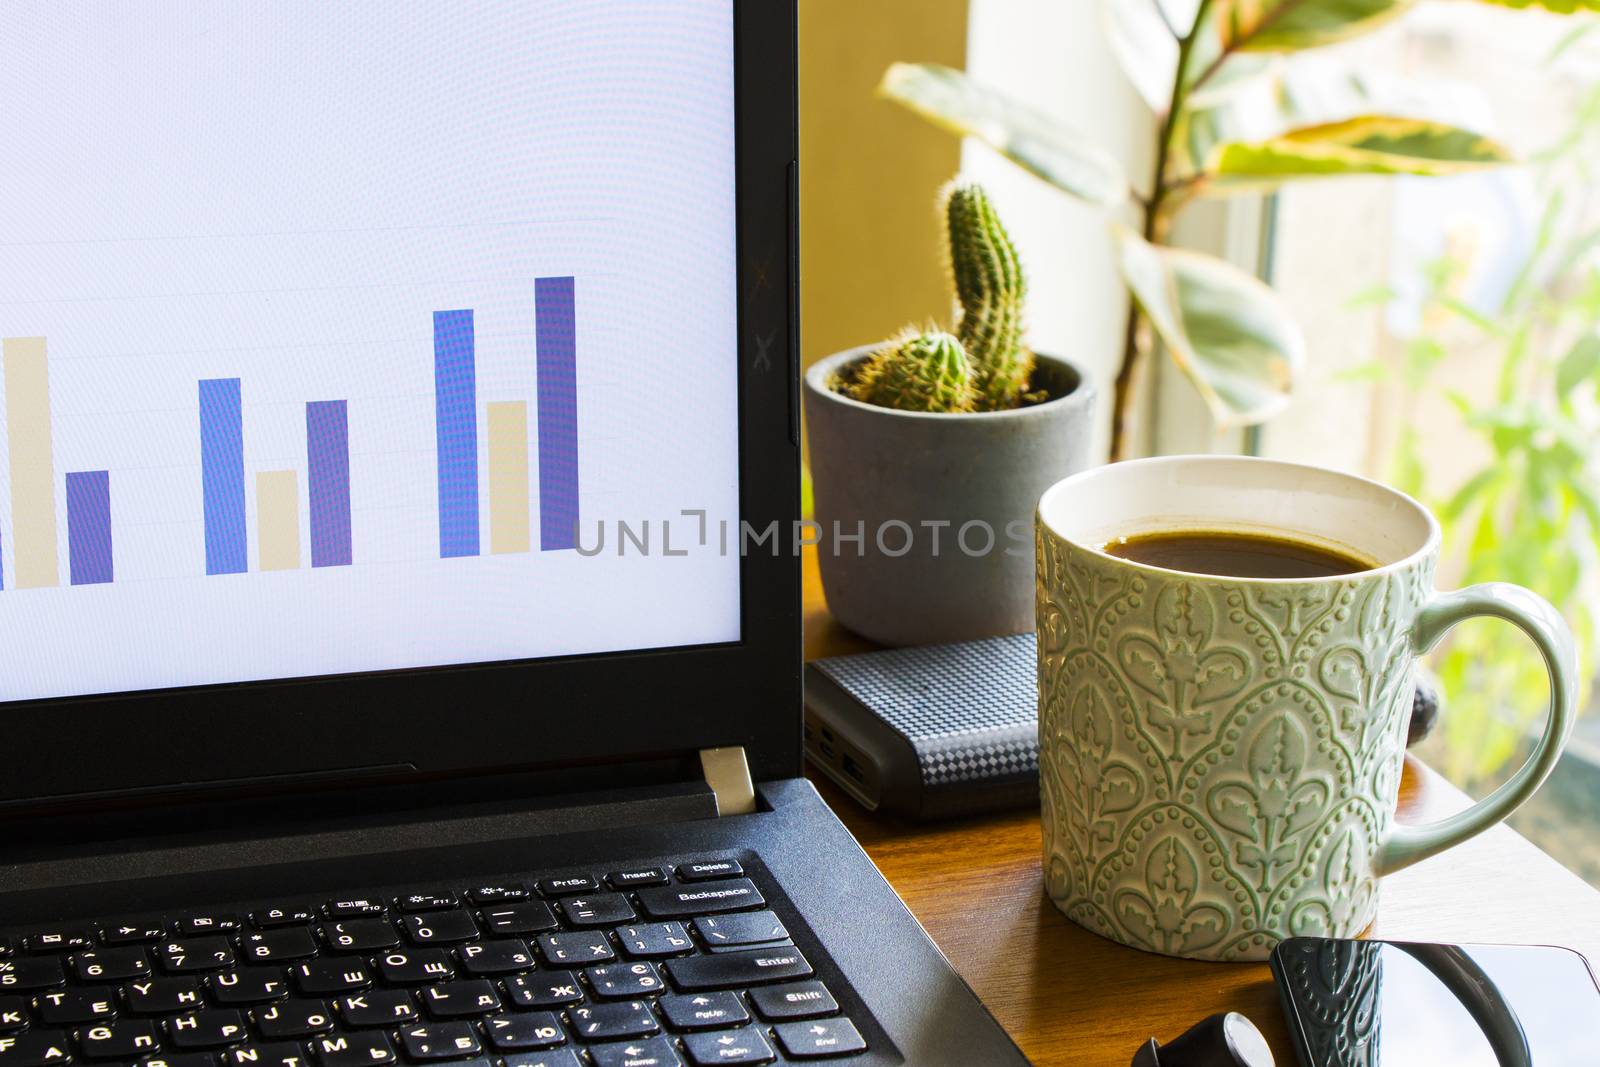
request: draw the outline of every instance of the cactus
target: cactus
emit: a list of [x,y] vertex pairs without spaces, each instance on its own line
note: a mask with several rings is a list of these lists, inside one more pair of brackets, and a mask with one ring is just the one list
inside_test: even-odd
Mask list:
[[846,387],[849,394],[857,399],[877,406],[915,412],[960,412],[972,410],[975,399],[973,370],[960,341],[950,334],[935,330],[919,333],[908,330],[871,356]]
[[1019,406],[1033,369],[1034,357],[1022,344],[1022,310],[1027,286],[1018,255],[985,191],[975,183],[952,183],[944,190],[944,211],[950,274],[961,310],[957,334],[973,367],[977,410],[1005,410]]
[[942,212],[947,240],[949,274],[960,306],[955,336],[931,327],[924,331],[909,329],[888,343],[835,385],[842,392],[866,403],[908,411],[952,413],[1005,410],[1048,398],[1041,392],[1027,392],[1035,357],[1021,344],[1022,306],[1027,287],[1017,254],[986,193],[977,184],[952,182],[942,191]]

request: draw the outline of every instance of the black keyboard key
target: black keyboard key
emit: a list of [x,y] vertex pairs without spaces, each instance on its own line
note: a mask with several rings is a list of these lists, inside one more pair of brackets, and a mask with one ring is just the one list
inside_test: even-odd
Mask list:
[[224,1051],[221,1057],[222,1067],[308,1067],[303,1046],[297,1042],[248,1045]]
[[596,996],[610,999],[651,995],[660,992],[663,986],[660,976],[652,964],[645,962],[635,962],[589,967],[583,973]]
[[768,1063],[776,1059],[776,1054],[761,1032],[756,1027],[747,1027],[736,1031],[716,1033],[710,1032],[684,1034],[682,1040],[690,1061],[696,1067],[709,1067],[716,1064],[747,1065]]
[[525,935],[556,929],[559,924],[549,906],[541,901],[530,901],[525,903],[485,909],[482,916],[487,933],[497,935]]
[[223,1006],[248,1006],[268,1003],[285,998],[288,994],[288,984],[279,969],[270,967],[249,967],[211,976],[206,982],[214,1002]]
[[812,967],[798,949],[784,948],[769,950],[753,950],[669,960],[663,964],[674,984],[681,990],[689,992],[707,989],[723,989],[807,977],[813,973]]
[[785,942],[790,938],[787,929],[771,910],[717,916],[706,916],[695,919],[692,925],[700,939],[714,950],[722,946],[749,946]]
[[13,954],[14,948],[12,940],[9,936],[0,935],[0,958],[8,958]]
[[247,934],[239,939],[239,949],[247,962],[264,963],[307,959],[318,955],[318,946],[309,929],[304,926],[288,926]]
[[24,992],[55,987],[64,984],[65,976],[60,959],[53,957],[0,959],[0,993]]
[[866,1042],[848,1017],[779,1024],[773,1029],[786,1055],[795,1058],[813,1058],[844,1055],[860,1052],[866,1049]]
[[381,899],[357,897],[331,901],[324,906],[325,913],[329,918],[336,919],[371,917],[384,915],[388,909]]
[[708,882],[685,886],[679,885],[638,890],[638,899],[648,914],[656,918],[673,918],[731,911],[763,906],[765,901],[761,893],[749,879],[737,878],[724,881]]
[[582,893],[593,893],[599,891],[600,885],[593,877],[585,875],[571,875],[565,876],[541,878],[538,882],[539,891],[546,896],[554,897]]
[[0,1035],[26,1029],[29,1024],[28,1004],[26,1000],[19,996],[0,996]]
[[485,979],[473,979],[441,984],[424,990],[421,997],[424,1008],[434,1019],[451,1019],[486,1015],[501,1010],[501,1001],[493,983]]
[[0,1037],[0,1067],[49,1067],[70,1062],[70,1050],[65,1032],[54,1030],[41,1030]]
[[180,937],[192,937],[237,931],[240,926],[239,916],[233,914],[217,913],[187,916],[174,921],[173,926],[174,932]]
[[156,1053],[160,1044],[160,1034],[155,1023],[148,1020],[123,1020],[86,1027],[78,1032],[77,1039],[82,1055],[92,1059],[112,1059],[127,1061]]
[[615,953],[606,935],[598,931],[544,934],[539,939],[540,951],[547,963],[553,966],[585,965],[592,963],[609,962],[615,958]]
[[476,886],[467,892],[467,898],[473,904],[479,906],[490,906],[526,900],[529,896],[529,891],[522,885],[511,883]]
[[695,947],[682,923],[664,922],[620,927],[614,932],[625,954],[631,957],[646,959],[663,958],[688,953]]
[[445,890],[442,891],[414,893],[395,898],[396,907],[405,912],[422,912],[458,908],[460,901],[453,891]]
[[530,1012],[500,1015],[484,1020],[483,1029],[494,1048],[503,1051],[511,1051],[550,1048],[565,1044],[567,1037],[557,1016],[550,1012]]
[[398,1062],[398,1056],[387,1035],[381,1031],[362,1031],[319,1037],[312,1042],[312,1048],[320,1067],[377,1067]]
[[223,935],[164,942],[157,951],[164,970],[172,974],[182,974],[215,970],[231,967],[235,964],[236,959],[231,943]]
[[454,967],[448,953],[442,949],[425,948],[396,950],[379,957],[379,971],[384,981],[391,984],[408,985],[434,983],[454,977]]
[[79,953],[70,958],[70,967],[79,980],[87,982],[122,981],[150,976],[151,968],[147,953],[141,948],[107,948]]
[[204,1004],[203,988],[198,978],[163,978],[139,982],[133,982],[123,987],[122,994],[125,1004],[130,1011],[140,1014],[168,1014],[187,1009],[196,1009]]
[[595,1067],[682,1067],[682,1061],[670,1039],[665,1037],[657,1037],[639,1041],[630,1041],[591,1047],[589,1052]]
[[53,953],[86,949],[93,945],[93,937],[91,931],[80,929],[63,929],[34,933],[22,938],[22,951],[33,953]]
[[503,1059],[504,1067],[583,1067],[573,1051],[566,1049],[556,1049],[545,1052],[508,1055]]
[[313,1000],[288,1000],[265,1007],[254,1009],[252,1015],[256,1028],[262,1036],[272,1040],[307,1037],[332,1030],[334,1022],[331,1012],[324,1002]]
[[645,1001],[644,1000],[582,1005],[568,1009],[568,1016],[577,1035],[585,1041],[598,1041],[645,1036],[658,1033],[659,1026]]
[[387,1027],[419,1021],[419,1013],[409,992],[402,990],[374,991],[348,995],[335,1000],[335,1007],[346,1023],[354,1028]]
[[331,957],[302,963],[291,968],[290,972],[301,994],[316,997],[356,991],[371,986],[373,979],[370,970],[360,957]]
[[478,1055],[482,1049],[475,1030],[466,1022],[444,1022],[404,1028],[398,1032],[406,1055],[412,1059],[425,1061],[462,1058]]
[[371,952],[399,945],[399,937],[393,925],[386,919],[367,918],[324,923],[321,927],[322,938],[330,947],[339,952]]
[[637,916],[625,895],[618,893],[579,894],[562,900],[558,904],[569,925],[580,927],[611,926],[631,921]]
[[606,881],[613,889],[623,890],[668,884],[669,875],[664,868],[652,867],[614,871],[606,876]]
[[658,1006],[670,1027],[678,1031],[721,1028],[742,1025],[750,1021],[750,1015],[736,993],[723,991],[662,996],[658,1001]]
[[533,955],[525,942],[513,939],[506,939],[466,945],[457,950],[463,969],[469,974],[476,976],[496,976],[526,972],[534,967]]
[[165,938],[165,928],[160,920],[120,920],[102,926],[101,939],[105,945],[114,946],[149,943]]
[[752,1004],[764,1019],[774,1021],[805,1019],[834,1014],[840,1009],[833,995],[821,981],[811,980],[764,987],[750,990],[749,995]]
[[507,997],[514,1006],[520,1008],[549,1008],[575,1003],[583,1000],[584,996],[577,978],[571,971],[553,970],[505,979],[503,984]]
[[232,1009],[211,1009],[175,1016],[167,1021],[168,1036],[173,1045],[180,1049],[211,1049],[242,1043],[248,1036],[245,1018],[239,1011]]
[[210,1053],[189,1052],[191,1053],[165,1053],[147,1057],[139,1062],[141,1067],[216,1067],[218,1061],[216,1056]]
[[677,874],[680,879],[687,882],[694,882],[740,876],[744,874],[742,866],[736,859],[719,860],[682,864],[677,867]]
[[407,934],[413,942],[420,945],[449,944],[475,940],[479,937],[479,931],[471,912],[459,909],[404,916],[403,923]]
[[268,907],[251,913],[252,924],[258,929],[271,929],[277,927],[308,924],[316,917],[314,909],[308,907],[288,905],[277,905]]
[[46,1024],[64,1026],[104,1021],[113,1018],[117,1012],[113,989],[97,989],[78,989],[44,992],[36,1000],[41,1021]]

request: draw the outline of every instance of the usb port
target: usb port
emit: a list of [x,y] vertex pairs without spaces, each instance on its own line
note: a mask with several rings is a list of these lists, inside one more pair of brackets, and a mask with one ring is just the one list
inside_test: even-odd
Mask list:
[[848,755],[843,755],[841,764],[843,771],[850,777],[859,783],[865,784],[865,775],[861,766],[852,758]]

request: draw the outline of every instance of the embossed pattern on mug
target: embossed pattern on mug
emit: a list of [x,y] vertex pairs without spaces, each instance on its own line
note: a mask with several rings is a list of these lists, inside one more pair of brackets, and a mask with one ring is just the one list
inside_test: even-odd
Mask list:
[[1402,763],[1407,710],[1411,705],[1410,624],[1432,587],[1432,555],[1385,575],[1305,582],[1257,583],[1136,569],[1040,533],[1037,546],[1041,793],[1046,887],[1055,903],[1074,921],[1117,941],[1159,953],[1216,960],[1260,960],[1282,938],[1293,935],[1354,936],[1370,924],[1377,905],[1372,859],[1391,818]]

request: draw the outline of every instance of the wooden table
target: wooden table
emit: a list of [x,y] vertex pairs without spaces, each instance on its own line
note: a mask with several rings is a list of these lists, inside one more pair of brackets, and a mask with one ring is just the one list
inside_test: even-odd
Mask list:
[[[1041,842],[1037,813],[1026,811],[921,827],[869,813],[815,774],[823,794],[945,954],[1031,1059],[1040,1064],[1126,1067],[1139,1044],[1152,1035],[1165,1042],[1210,1013],[1234,1009],[1248,1015],[1268,1036],[1281,1067],[1297,1064],[1266,964],[1212,964],[1177,960],[1135,951],[1096,936],[1068,921],[1044,895],[1039,859]],[[1515,832],[1503,825],[1441,856],[1386,879],[1373,936],[1414,940],[1557,944],[1579,949],[1600,965],[1600,894]],[[870,649],[870,644],[840,627],[826,612],[813,548],[805,559],[805,649],[807,659]],[[1467,805],[1468,797],[1419,762],[1408,760],[1401,789],[1400,820],[1429,820]]]

